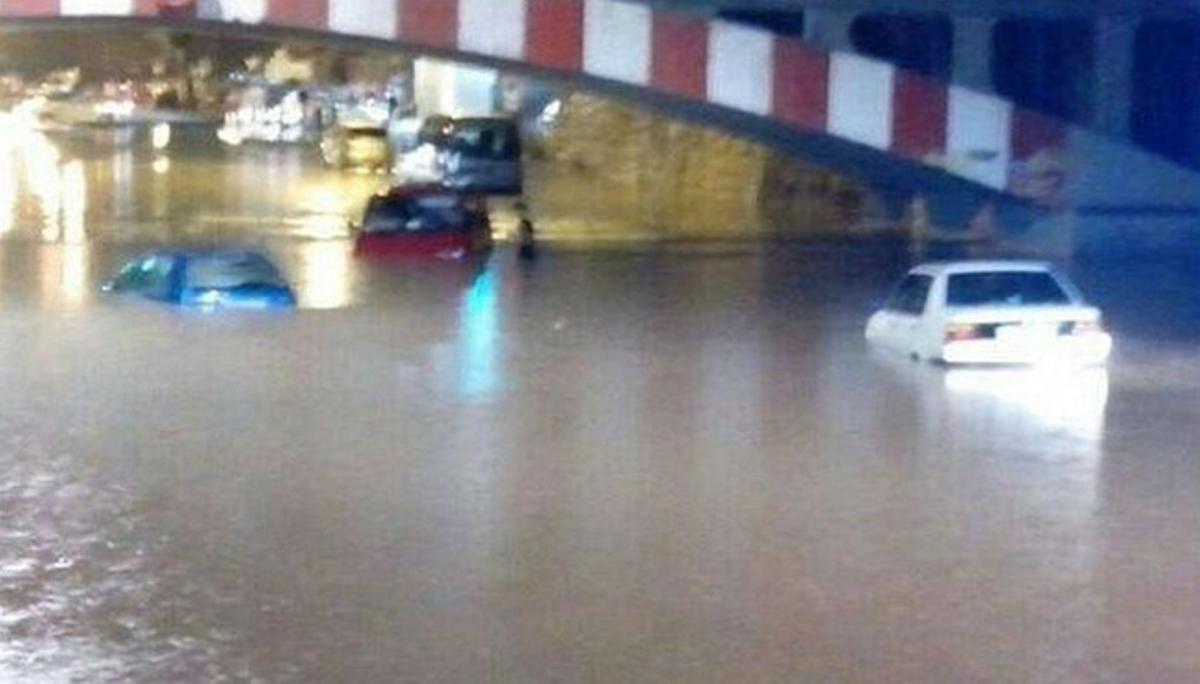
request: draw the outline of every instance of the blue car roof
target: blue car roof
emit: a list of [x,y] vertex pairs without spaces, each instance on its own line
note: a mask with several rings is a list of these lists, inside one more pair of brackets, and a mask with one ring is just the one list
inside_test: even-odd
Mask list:
[[271,259],[263,252],[247,249],[188,249],[184,250],[174,249],[155,249],[143,253],[137,258],[142,259],[150,257],[168,257],[185,260],[204,259],[241,260],[250,259],[260,259],[272,263]]

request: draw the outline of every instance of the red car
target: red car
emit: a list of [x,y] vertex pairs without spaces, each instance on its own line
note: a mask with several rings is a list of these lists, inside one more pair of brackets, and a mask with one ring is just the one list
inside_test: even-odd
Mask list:
[[367,206],[355,247],[355,254],[370,257],[428,257],[457,260],[489,251],[493,244],[485,198],[463,194],[439,185],[415,185],[397,187],[372,197]]

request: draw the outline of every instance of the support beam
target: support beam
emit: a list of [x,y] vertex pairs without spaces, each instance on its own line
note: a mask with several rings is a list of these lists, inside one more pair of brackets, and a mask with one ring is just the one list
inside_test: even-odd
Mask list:
[[953,79],[956,84],[989,93],[994,91],[991,65],[993,52],[992,34],[996,21],[990,17],[959,17],[954,20]]
[[823,10],[811,10],[805,14],[804,40],[810,43],[832,51],[854,52],[850,29],[858,14],[853,13]]
[[1127,138],[1129,134],[1133,92],[1134,45],[1138,23],[1117,18],[1102,18],[1097,21],[1096,28],[1094,111],[1093,125],[1102,132],[1121,138]]

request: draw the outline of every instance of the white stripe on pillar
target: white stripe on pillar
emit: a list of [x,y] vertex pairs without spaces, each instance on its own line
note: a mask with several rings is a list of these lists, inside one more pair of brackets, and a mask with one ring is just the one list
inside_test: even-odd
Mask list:
[[329,28],[333,31],[347,34],[392,39],[396,37],[397,19],[397,0],[329,0]]
[[125,16],[133,14],[134,6],[134,0],[62,0],[60,13],[64,16],[111,15]]
[[646,6],[613,0],[585,0],[584,33],[584,70],[592,75],[643,85],[649,82],[651,46],[651,10]]
[[253,23],[260,23],[265,19],[267,12],[267,0],[209,0],[209,2],[202,2],[199,7],[199,14],[201,18],[222,20],[234,22]]
[[525,55],[526,9],[524,0],[458,0],[459,14],[458,44],[461,49],[499,57],[519,59]]
[[844,53],[832,53],[830,67],[828,132],[873,147],[886,150],[891,148],[895,70],[892,65],[876,60]]
[[714,20],[710,25],[707,82],[708,99],[712,102],[758,114],[766,114],[771,111],[772,99],[773,37],[764,31]]
[[947,148],[950,171],[996,189],[1004,189],[1007,185],[1008,172],[1011,156],[1011,133],[1012,105],[1005,100],[957,86],[951,86],[949,92],[948,113]]

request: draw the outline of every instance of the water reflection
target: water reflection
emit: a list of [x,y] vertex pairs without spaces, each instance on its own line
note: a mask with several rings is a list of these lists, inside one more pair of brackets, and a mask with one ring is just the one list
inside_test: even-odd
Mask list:
[[77,307],[85,302],[90,292],[89,271],[89,253],[85,245],[79,244],[65,244],[61,250],[60,286],[63,303],[73,308]]
[[61,184],[60,151],[44,134],[31,131],[20,139],[23,143],[21,151],[26,173],[26,184],[36,199],[40,217],[42,239],[49,242],[57,241],[61,233],[60,217],[61,213]]
[[461,352],[461,364],[459,372],[459,390],[462,395],[469,398],[479,398],[491,395],[498,389],[499,381],[497,362],[499,335],[499,300],[495,271],[490,269],[479,277],[465,294],[460,311],[459,332],[459,344]]
[[945,372],[944,384],[952,401],[968,398],[985,398],[995,402],[994,408],[1017,410],[1025,419],[1044,429],[1060,431],[1095,447],[1093,454],[1098,456],[1098,446],[1103,434],[1109,384],[1108,371],[1103,368],[1055,369],[1034,369],[950,369]]
[[62,168],[61,183],[61,204],[62,212],[61,221],[63,242],[72,245],[81,245],[86,239],[87,183],[82,162],[77,160],[68,161]]
[[151,137],[152,147],[156,150],[164,150],[169,146],[172,136],[172,126],[168,123],[160,123],[153,126],[151,130]]
[[89,291],[89,252],[85,244],[87,240],[88,182],[83,160],[65,158],[58,145],[42,133],[23,127],[13,117],[3,116],[0,121],[6,132],[0,139],[0,236],[10,234],[22,224],[23,207],[31,207],[37,237],[48,245],[41,249],[35,262],[41,298],[48,303],[74,308],[86,301]]
[[347,196],[336,188],[323,184],[314,184],[300,197],[300,208],[303,214],[299,227],[294,231],[297,236],[319,240],[326,240],[349,237],[349,227],[346,217],[349,211]]
[[42,303],[50,307],[61,306],[74,310],[86,302],[91,294],[89,253],[86,245],[76,244],[59,244],[42,247],[37,262],[37,277]]
[[[10,135],[0,136],[0,237],[12,231],[15,224],[15,214],[17,207],[17,181],[14,169],[15,161],[13,153],[13,141]],[[0,117],[0,126],[6,126],[4,119]]]
[[314,240],[304,244],[299,248],[300,276],[297,289],[301,306],[316,309],[333,309],[347,306],[351,299],[351,287],[352,257],[351,246],[347,241],[335,240]]
[[132,216],[135,204],[133,180],[134,158],[133,151],[128,147],[122,147],[115,152],[112,159],[112,176],[111,180],[113,211],[114,216],[120,218],[128,218]]

